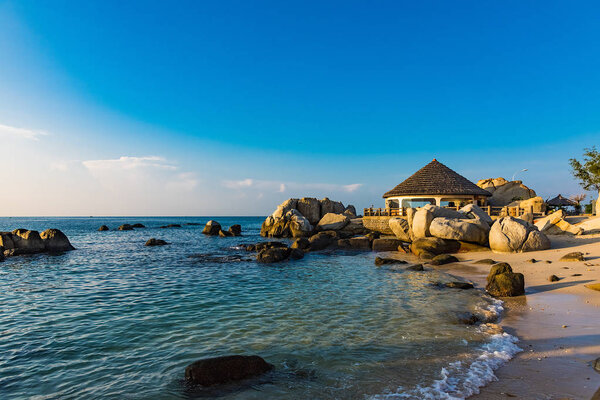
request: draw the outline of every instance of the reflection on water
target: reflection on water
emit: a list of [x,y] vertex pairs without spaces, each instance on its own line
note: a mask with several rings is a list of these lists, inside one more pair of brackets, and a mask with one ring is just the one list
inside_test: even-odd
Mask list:
[[[310,254],[302,260],[274,265],[258,265],[250,254],[235,248],[235,244],[258,242],[261,218],[216,218],[224,225],[241,223],[245,235],[240,238],[205,237],[200,233],[207,218],[0,218],[0,231],[23,227],[41,230],[52,226],[64,230],[78,250],[56,256],[41,255],[12,258],[0,265],[0,358],[0,398],[39,396],[43,398],[173,398],[220,397],[225,399],[304,398],[357,398],[433,384],[446,366],[461,359],[467,367],[489,338],[476,328],[458,323],[458,314],[491,304],[475,290],[440,290],[429,284],[450,279],[439,272],[408,272],[373,266],[374,253]],[[258,354],[276,366],[275,372],[239,385],[207,390],[186,387],[182,379],[185,366],[196,359],[227,354]],[[131,231],[95,231],[103,223],[114,229],[123,223],[143,223],[148,228]],[[150,236],[167,240],[172,245],[150,248],[142,246]],[[161,224],[195,222],[202,225],[160,230]]]

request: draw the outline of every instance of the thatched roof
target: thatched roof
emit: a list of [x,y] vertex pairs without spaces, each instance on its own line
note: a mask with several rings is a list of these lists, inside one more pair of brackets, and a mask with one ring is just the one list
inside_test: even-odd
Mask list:
[[428,195],[468,195],[491,196],[489,192],[479,187],[443,164],[434,159],[434,160],[419,170],[407,179],[383,195],[384,198],[395,196]]
[[559,195],[552,199],[547,201],[546,203],[551,206],[557,207],[566,206],[575,206],[576,204],[575,202],[569,199],[564,197],[560,194]]

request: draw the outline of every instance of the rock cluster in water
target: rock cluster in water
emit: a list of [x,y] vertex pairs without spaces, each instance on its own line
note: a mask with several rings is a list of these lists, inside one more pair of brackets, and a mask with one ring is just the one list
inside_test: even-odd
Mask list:
[[264,359],[258,356],[251,356],[231,355],[200,360],[188,365],[185,370],[185,378],[189,383],[202,386],[210,386],[238,381],[260,375],[270,371],[275,367],[271,364],[267,363]]
[[203,229],[202,233],[206,235],[213,236],[228,237],[237,236],[241,236],[242,232],[241,225],[237,224],[231,225],[229,229],[225,231],[222,227],[218,222],[213,220],[209,220]]
[[46,252],[50,253],[68,251],[76,249],[71,244],[66,235],[58,229],[48,229],[40,233],[34,230],[21,229],[17,229],[10,232],[0,232],[0,253],[4,256],[11,256],[42,253]]

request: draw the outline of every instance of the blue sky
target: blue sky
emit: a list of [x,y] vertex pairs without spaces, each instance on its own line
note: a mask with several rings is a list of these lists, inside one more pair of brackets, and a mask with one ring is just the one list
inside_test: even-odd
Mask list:
[[220,1],[216,2],[0,1],[0,165],[6,177],[0,197],[2,215],[264,215],[286,198],[307,195],[337,199],[360,207],[383,204],[381,195],[435,157],[472,180],[502,176],[507,178],[527,167],[528,171],[517,176],[544,197],[577,194],[583,192],[569,174],[568,158],[580,155],[584,147],[600,144],[600,43],[599,6],[593,2],[462,1],[458,2],[358,2],[354,1],[302,2]]

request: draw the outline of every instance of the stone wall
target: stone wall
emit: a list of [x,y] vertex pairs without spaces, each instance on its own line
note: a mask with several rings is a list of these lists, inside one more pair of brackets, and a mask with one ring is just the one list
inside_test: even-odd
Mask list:
[[362,218],[364,227],[372,231],[376,231],[385,234],[390,235],[394,235],[393,231],[389,228],[389,220],[393,217],[385,216],[365,216]]

